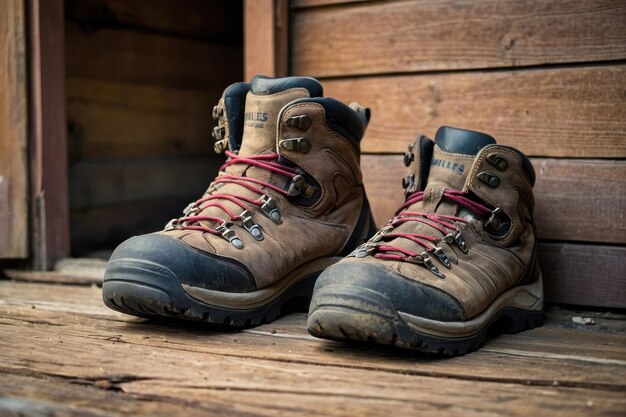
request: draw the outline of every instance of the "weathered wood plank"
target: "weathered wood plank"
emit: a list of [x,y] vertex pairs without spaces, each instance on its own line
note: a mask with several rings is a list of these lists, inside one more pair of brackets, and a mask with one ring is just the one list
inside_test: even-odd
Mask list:
[[25,26],[25,5],[23,0],[9,0],[3,4],[3,9],[0,15],[0,85],[0,231],[0,258],[26,258],[28,254],[28,226],[29,218],[28,214],[27,129],[27,80]]
[[12,269],[4,270],[4,273],[10,278],[16,281],[56,283],[63,284],[102,284],[107,261],[100,259],[78,258],[65,258],[56,263],[53,271],[29,271]]
[[180,216],[188,203],[198,198],[202,193],[195,193],[191,195],[176,195],[88,209],[72,211],[70,216],[72,251],[73,256],[83,256],[95,250],[112,249],[124,240],[132,236],[161,230],[169,219]]
[[240,46],[223,45],[127,30],[101,29],[94,32],[82,30],[77,23],[68,22],[66,26],[66,54],[67,76],[89,78],[127,83],[157,85],[175,88],[213,88],[217,85],[224,87],[242,78],[242,50]]
[[[537,180],[534,189],[536,203],[535,216],[539,237],[544,239],[626,244],[626,220],[623,215],[626,205],[626,161],[582,160],[569,160],[532,158],[537,175]],[[400,155],[362,155],[362,164],[364,181],[377,225],[383,225],[392,216],[403,201],[404,195],[399,180],[407,174]]]
[[406,151],[407,143],[421,133],[433,136],[439,126],[443,124],[487,132],[492,135],[501,143],[513,146],[532,156],[622,158],[626,157],[626,141],[623,133],[626,129],[626,106],[622,105],[626,98],[626,67],[622,65],[610,66],[561,69],[455,73],[443,75],[416,75],[326,80],[324,84],[326,94],[347,102],[357,101],[372,108],[372,118],[362,145],[363,152],[397,153]]
[[111,27],[118,28],[123,27],[156,32],[169,35],[195,38],[234,44],[242,42],[242,29],[241,25],[242,9],[241,1],[223,0],[213,0],[209,2],[202,0],[181,0],[174,2],[167,0],[151,0],[150,2],[117,0],[65,0],[65,15],[68,20],[93,27]]
[[546,297],[554,302],[572,304],[621,308],[626,308],[626,247],[547,243],[540,244],[539,259],[544,277]]
[[291,9],[296,9],[313,7],[335,5],[361,3],[374,2],[379,0],[291,0],[290,5]]
[[69,221],[67,167],[67,122],[65,108],[65,54],[63,0],[28,0],[26,9],[29,13],[29,101],[29,123],[31,139],[29,145],[30,167],[30,200],[33,217],[31,227],[33,255],[32,265],[38,269],[47,269],[53,266],[56,260],[69,255]]
[[308,10],[294,10],[292,26],[292,68],[295,73],[320,77],[476,68],[487,68],[624,59],[626,55],[626,6],[622,1],[611,0],[521,1],[511,0],[503,1],[483,0],[479,1],[432,0],[420,1],[378,2]]
[[[114,313],[92,316],[89,308],[100,306],[98,289],[84,288],[73,294],[63,293],[52,286],[24,285],[19,296],[18,284],[0,283],[0,314],[2,372],[11,383],[2,385],[1,392],[55,404],[80,406],[89,411],[117,411],[122,397],[127,402],[124,411],[142,412],[135,400],[151,400],[178,405],[192,404],[206,412],[220,409],[225,413],[316,415],[379,415],[393,409],[396,415],[414,415],[416,409],[436,415],[449,413],[451,407],[466,414],[523,415],[548,407],[560,415],[594,415],[619,410],[623,403],[624,386],[618,372],[626,363],[618,359],[609,360],[599,348],[609,348],[624,357],[623,335],[590,332],[585,330],[553,328],[557,333],[570,332],[565,338],[552,339],[549,333],[541,339],[563,354],[557,358],[542,357],[542,367],[536,367],[537,356],[532,347],[524,356],[525,342],[520,336],[504,336],[513,342],[519,339],[518,351],[508,353],[483,351],[463,357],[442,361],[405,352],[321,341],[306,335],[300,324],[300,337],[283,336],[279,322],[259,328],[268,334],[222,333],[192,325],[120,321]],[[574,349],[582,349],[592,347],[582,355],[567,356]],[[562,340],[575,340],[578,335],[581,342],[560,344]],[[16,392],[27,381],[30,388]],[[31,348],[27,351],[18,347],[26,344]],[[537,331],[521,333],[529,337]],[[294,317],[302,323],[302,315]],[[156,357],[160,366],[153,366]]]
[[[585,373],[583,368],[577,368],[574,362],[625,366],[626,354],[624,342],[626,338],[626,323],[622,314],[585,312],[581,314],[595,319],[595,325],[577,325],[570,320],[575,313],[560,309],[549,310],[543,327],[513,335],[501,335],[490,340],[485,347],[470,355],[433,362],[431,357],[400,350],[322,341],[311,336],[305,331],[306,316],[303,312],[287,315],[272,323],[244,330],[236,335],[196,323],[179,321],[173,322],[146,321],[112,311],[100,303],[100,289],[93,287],[78,287],[4,282],[0,284],[0,298],[12,319],[39,322],[53,326],[81,325],[86,329],[98,327],[99,320],[105,331],[114,334],[125,332],[121,339],[127,343],[140,343],[142,339],[151,339],[145,343],[166,346],[168,342],[158,335],[175,333],[181,348],[192,350],[196,344],[198,351],[231,356],[240,356],[297,362],[313,363],[317,360],[327,364],[402,372],[430,376],[461,375],[466,371],[471,376],[487,380],[506,379],[518,382],[528,378],[538,384],[554,378],[564,385],[568,382],[607,383],[624,383],[610,368],[587,369],[590,373]],[[546,366],[540,369],[524,364],[524,358],[535,358],[542,355],[547,358],[571,360],[567,368]],[[517,371],[503,375],[498,369],[505,364],[509,355],[519,356],[521,362],[508,364]],[[285,340],[286,345],[279,344],[276,351],[264,348],[276,345],[277,340]],[[501,359],[487,357],[494,353],[502,353],[507,352]],[[212,344],[204,343],[207,335],[211,335]],[[73,318],[78,312],[83,318],[78,322]],[[230,346],[234,336],[240,343]],[[516,353],[510,352],[511,348],[517,349]]]
[[244,43],[245,55],[244,70],[245,78],[249,80],[256,74],[261,74],[269,76],[286,76],[288,68],[288,46],[289,42],[288,33],[289,28],[288,17],[288,0],[245,0],[244,17],[245,36]]
[[[119,377],[106,375],[91,380],[66,378],[57,376],[8,374],[3,375],[4,386],[0,391],[6,396],[16,398],[24,408],[17,408],[25,415],[30,415],[27,410],[44,410],[48,415],[85,417],[102,416],[145,416],[166,415],[205,416],[209,415],[266,416],[286,415],[291,416],[378,416],[386,414],[397,416],[414,416],[416,412],[425,412],[434,416],[449,416],[450,409],[459,410],[468,416],[483,415],[524,415],[523,411],[540,413],[542,406],[560,410],[558,402],[561,397],[566,410],[577,409],[571,416],[585,415],[590,417],[613,411],[619,413],[620,402],[616,393],[605,394],[583,389],[546,389],[509,387],[503,390],[497,383],[496,390],[490,395],[502,395],[493,399],[495,406],[483,405],[466,406],[467,394],[463,395],[464,403],[458,406],[450,399],[443,404],[441,395],[436,395],[434,401],[427,399],[421,404],[385,398],[369,398],[364,395],[356,396],[323,392],[288,392],[284,390],[258,387],[258,389],[211,386],[207,383],[184,387],[177,383],[168,389],[166,380],[151,380],[149,388],[124,379],[125,375]],[[440,386],[427,385],[431,380],[418,380],[413,388],[423,393],[416,396],[421,399]],[[475,386],[471,393],[482,396],[488,393]],[[515,412],[508,414],[505,404],[510,401]],[[307,379],[303,373],[289,379]],[[522,410],[514,409],[529,400]],[[573,399],[574,394],[580,396],[578,400]],[[555,412],[557,416],[569,414]],[[256,376],[257,380],[263,381],[262,377]],[[539,392],[538,398],[532,397]]]
[[154,198],[196,195],[200,197],[217,173],[219,163],[217,155],[210,156],[159,158],[137,158],[90,160],[74,163],[69,167],[70,185],[70,205],[73,210],[91,208],[115,204],[139,201]]
[[175,89],[157,86],[139,85],[73,77],[67,79],[66,100],[69,131],[68,142],[70,161],[106,157],[122,157],[167,155],[171,156],[184,155],[213,154],[210,132],[215,123],[210,116],[210,110],[222,94],[223,85],[201,90]]

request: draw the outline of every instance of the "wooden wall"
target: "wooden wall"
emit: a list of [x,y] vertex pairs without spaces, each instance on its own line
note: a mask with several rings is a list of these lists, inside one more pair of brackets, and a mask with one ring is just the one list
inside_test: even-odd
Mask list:
[[170,218],[178,216],[187,203],[199,197],[214,176],[221,161],[213,152],[210,134],[213,124],[211,110],[225,87],[243,78],[243,8],[241,1],[219,0],[148,0],[135,1],[115,0],[65,0],[66,76],[66,97],[69,162],[69,186],[72,256],[80,255],[102,248],[110,248],[129,236],[160,229]]
[[377,1],[291,0],[290,11],[290,74],[315,76],[323,81],[326,94],[348,102],[355,100],[372,108],[372,119],[362,146],[365,181],[378,224],[384,224],[403,199],[400,179],[405,174],[400,155],[420,132],[432,136],[442,124],[491,133],[501,143],[515,146],[531,157],[538,175],[535,189],[537,204],[536,215],[547,298],[552,302],[626,308],[626,80],[626,2],[618,0],[429,0]]

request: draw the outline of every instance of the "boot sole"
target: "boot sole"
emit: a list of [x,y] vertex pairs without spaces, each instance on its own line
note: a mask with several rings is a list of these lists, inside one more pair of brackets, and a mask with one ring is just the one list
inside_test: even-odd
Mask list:
[[542,279],[540,274],[538,280],[532,284],[512,288],[499,296],[484,312],[470,320],[457,322],[445,322],[427,319],[398,311],[391,300],[382,294],[365,288],[352,287],[339,284],[326,286],[317,291],[314,295],[307,325],[309,334],[317,337],[338,340],[347,340],[397,346],[429,353],[435,353],[450,356],[463,355],[478,349],[484,344],[488,334],[501,333],[513,334],[543,325],[543,302]]
[[299,267],[272,285],[262,289],[245,293],[233,293],[208,290],[179,283],[169,275],[162,273],[163,267],[154,263],[132,259],[118,259],[110,263],[102,289],[104,303],[111,309],[124,313],[141,317],[152,318],[161,316],[204,322],[233,327],[250,327],[271,322],[286,312],[295,311],[307,311],[316,279],[324,269],[340,260],[340,257],[327,257],[317,259]]

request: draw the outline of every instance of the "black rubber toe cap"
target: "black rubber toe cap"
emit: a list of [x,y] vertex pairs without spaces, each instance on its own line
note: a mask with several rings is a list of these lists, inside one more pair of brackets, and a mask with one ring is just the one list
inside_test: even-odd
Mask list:
[[[363,290],[376,293],[389,300],[395,307],[397,311],[429,319],[441,321],[460,321],[465,320],[466,316],[464,309],[457,299],[440,289],[408,279],[392,271],[377,263],[361,262],[344,262],[329,267],[321,274],[316,283],[313,302],[321,305],[325,303],[325,294],[342,293],[344,301],[352,288],[356,298],[362,298]],[[370,300],[377,297],[366,297]]]
[[256,290],[255,280],[249,270],[243,265],[233,260],[202,252],[193,248],[178,240],[164,235],[154,234],[136,236],[127,240],[117,247],[111,257],[105,273],[105,281],[119,281],[136,282],[166,290],[175,287],[180,288],[180,284],[185,284],[206,289],[230,292],[247,292]]

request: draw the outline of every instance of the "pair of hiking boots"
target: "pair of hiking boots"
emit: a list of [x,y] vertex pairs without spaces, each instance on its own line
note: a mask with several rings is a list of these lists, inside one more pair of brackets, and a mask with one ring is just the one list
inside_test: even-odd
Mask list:
[[505,332],[515,332],[541,325],[543,306],[542,282],[536,256],[536,234],[533,219],[535,174],[529,159],[516,149],[496,144],[491,135],[444,126],[437,131],[434,142],[423,135],[410,146],[403,160],[409,174],[402,181],[406,200],[385,226],[376,232],[362,180],[360,165],[360,144],[369,120],[369,110],[355,103],[348,105],[324,96],[320,82],[308,77],[269,78],[257,75],[250,83],[236,83],[227,88],[212,114],[219,124],[213,131],[216,152],[226,151],[227,160],[203,196],[185,209],[182,217],[170,221],[163,231],[131,238],[117,247],[108,264],[103,285],[104,304],[121,312],[144,317],[167,316],[237,327],[252,326],[272,321],[286,311],[309,307],[308,332],[317,337],[371,342],[451,355],[465,353],[480,348],[490,327]]

